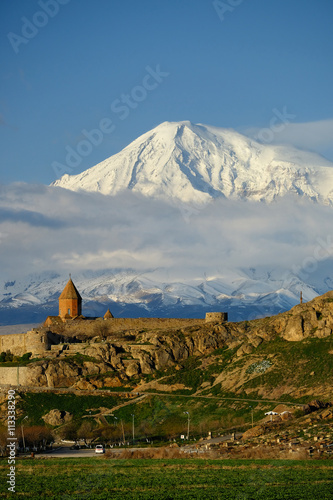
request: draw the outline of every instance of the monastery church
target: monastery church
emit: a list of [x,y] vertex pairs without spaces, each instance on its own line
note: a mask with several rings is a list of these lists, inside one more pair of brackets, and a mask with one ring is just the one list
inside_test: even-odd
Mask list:
[[[70,278],[62,292],[59,297],[59,316],[48,316],[45,322],[44,321],[44,326],[50,326],[57,323],[62,322],[66,322],[71,320],[80,319],[86,319],[82,314],[82,298],[71,278],[70,274]],[[109,309],[108,309],[104,316],[104,319],[109,319],[113,318],[113,316]]]
[[78,291],[70,276],[70,278],[64,289],[59,297],[59,317],[69,317],[73,318],[82,314],[82,299]]
[[[82,320],[80,321],[101,319],[103,318],[91,318],[82,316],[82,300],[81,296],[70,277],[70,278],[59,297],[59,316],[48,316],[45,321],[42,327],[34,328],[26,333],[6,335],[0,335],[0,352],[5,352],[10,351],[12,354],[20,356],[30,351],[33,355],[41,355],[55,347],[61,343],[67,342],[71,343],[76,342],[75,338],[68,338],[63,335],[58,334],[49,330],[49,327],[73,321]],[[114,317],[108,308],[104,316],[104,320],[114,319]]]

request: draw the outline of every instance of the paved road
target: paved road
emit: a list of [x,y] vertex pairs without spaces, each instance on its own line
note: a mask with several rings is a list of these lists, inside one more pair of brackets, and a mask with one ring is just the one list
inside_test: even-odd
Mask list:
[[[50,451],[36,454],[34,458],[77,458],[96,457],[100,457],[100,458],[104,456],[104,454],[95,454],[95,448],[89,449],[72,449],[69,447],[61,447]],[[116,447],[111,449],[112,453],[120,454],[125,448],[120,447]],[[134,451],[141,448],[126,448],[127,450]],[[110,450],[108,447],[106,451]],[[29,457],[29,455],[26,456]]]
[[[97,457],[103,457],[104,455],[95,453],[95,448],[89,449],[73,449],[69,446],[59,446],[59,447],[54,449],[54,450],[36,454],[34,458],[74,458]],[[187,452],[192,451],[196,451],[196,445],[200,445],[200,447],[211,444],[218,444],[218,443],[231,440],[233,435],[229,434],[227,435],[220,436],[211,439],[207,439],[193,443],[189,444],[185,444],[179,448],[182,451]],[[125,448],[115,447],[111,449],[113,453],[120,454]],[[131,448],[126,448],[129,451],[133,451],[141,449],[146,449],[148,448],[133,447]],[[242,433],[235,433],[235,438],[238,439],[241,437]],[[26,456],[28,457],[31,455],[27,454]]]
[[51,451],[35,454],[35,458],[78,458],[98,456],[95,452],[94,448],[90,449],[71,449],[68,447],[60,447],[62,448],[55,449]]

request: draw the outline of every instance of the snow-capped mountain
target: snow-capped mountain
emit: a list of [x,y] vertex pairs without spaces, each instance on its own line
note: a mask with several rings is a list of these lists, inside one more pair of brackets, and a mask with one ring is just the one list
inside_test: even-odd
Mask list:
[[329,205],[333,205],[333,163],[316,154],[285,146],[261,144],[233,130],[198,124],[194,125],[187,121],[181,122],[165,122],[141,136],[121,151],[93,167],[77,175],[65,175],[51,185],[76,191],[80,190],[98,192],[107,195],[113,195],[124,190],[132,190],[148,197],[161,198],[170,202],[176,202],[202,204],[219,197],[269,202],[290,193]]
[[[74,281],[84,300],[84,315],[101,317],[109,306],[115,316],[203,317],[208,311],[227,311],[232,321],[270,315],[286,310],[298,303],[301,290],[306,301],[333,288],[332,238],[330,234],[333,199],[333,164],[318,155],[289,147],[261,144],[234,131],[186,122],[166,122],[140,137],[119,153],[78,175],[66,175],[47,188],[17,186],[9,189],[2,203],[7,222],[0,236],[8,263],[0,289],[0,325],[43,321],[48,314],[57,314],[58,296],[69,278],[61,270],[72,272]],[[48,269],[55,272],[26,275],[26,269]],[[282,198],[293,193],[302,203],[298,204]],[[244,200],[267,202],[277,201],[268,207],[262,203],[244,203]],[[25,241],[24,252],[19,254],[17,241]],[[23,262],[23,271],[16,268],[16,262]],[[127,196],[112,196],[127,191]]]
[[[140,274],[133,269],[119,270],[107,270],[95,272],[83,272],[73,277],[75,284],[83,298],[83,313],[87,316],[102,316],[109,306],[115,316],[126,317],[150,316],[171,317],[204,317],[205,312],[214,311],[228,311],[230,321],[236,321],[275,314],[287,310],[299,302],[300,289],[306,302],[332,288],[333,282],[329,280],[325,282],[319,276],[318,283],[305,284],[300,277],[290,273],[284,273],[280,268],[270,272],[264,269],[236,270],[227,270],[218,276],[209,276],[181,281],[167,281],[162,270],[149,270]],[[41,322],[50,314],[58,314],[58,298],[69,276],[46,272],[32,275],[18,281],[7,282],[0,290],[0,325],[27,322]]]

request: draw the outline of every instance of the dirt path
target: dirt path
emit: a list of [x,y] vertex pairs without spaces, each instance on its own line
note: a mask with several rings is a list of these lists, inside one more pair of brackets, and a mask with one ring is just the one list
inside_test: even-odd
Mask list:
[[[71,388],[34,387],[26,387],[11,385],[0,385],[0,391],[6,391],[9,389],[14,389],[19,392],[53,392],[58,394],[65,393],[70,393],[78,395],[89,395],[93,396],[102,395],[125,395],[130,396],[130,400],[114,408],[115,409],[137,402],[143,399],[147,396],[174,397],[175,398],[179,397],[197,399],[208,399],[232,401],[243,401],[261,403],[283,404],[293,406],[304,406],[304,404],[293,402],[279,401],[275,400],[229,397],[201,395],[187,395],[177,394],[146,391],[117,391],[98,389],[92,391],[86,390],[79,390]],[[141,397],[134,398],[135,394],[136,395]]]

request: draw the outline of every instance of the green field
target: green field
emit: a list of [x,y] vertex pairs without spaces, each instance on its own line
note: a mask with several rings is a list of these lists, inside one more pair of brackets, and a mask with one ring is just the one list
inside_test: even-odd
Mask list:
[[16,493],[8,493],[5,479],[8,467],[4,458],[0,462],[0,467],[2,480],[0,486],[0,498],[39,499],[98,499],[102,500],[147,499],[161,500],[182,499],[288,500],[331,500],[333,496],[333,462],[329,460],[316,461],[270,460],[206,460],[202,459],[116,460],[100,457],[92,458],[74,459],[20,460],[16,461]]

